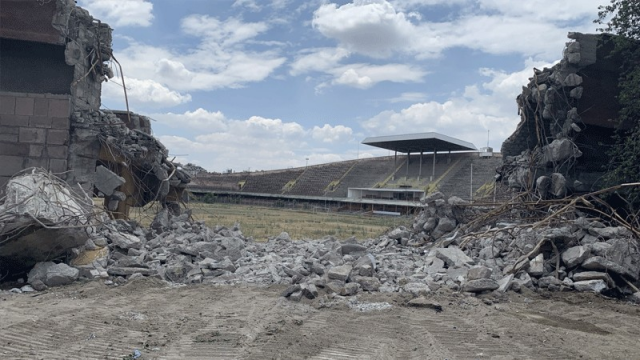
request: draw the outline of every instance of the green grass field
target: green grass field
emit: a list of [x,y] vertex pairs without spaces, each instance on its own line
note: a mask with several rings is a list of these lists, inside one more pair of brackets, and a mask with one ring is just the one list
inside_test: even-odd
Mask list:
[[[295,210],[270,207],[233,204],[221,204],[191,203],[190,207],[193,211],[194,220],[201,220],[211,227],[218,225],[230,227],[237,223],[246,237],[252,236],[256,241],[265,241],[268,237],[277,235],[284,231],[288,232],[292,239],[318,239],[328,235],[333,235],[340,239],[344,239],[354,236],[359,240],[377,237],[389,229],[402,225],[408,226],[412,221],[412,217],[373,216],[340,212],[314,212],[310,210],[295,209]],[[150,223],[157,209],[153,207],[133,210],[132,217],[146,225]]]

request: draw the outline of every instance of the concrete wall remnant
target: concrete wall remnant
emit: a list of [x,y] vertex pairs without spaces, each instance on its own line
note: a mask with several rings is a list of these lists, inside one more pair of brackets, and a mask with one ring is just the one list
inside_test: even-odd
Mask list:
[[[575,33],[569,33],[568,37],[572,40],[566,44],[561,61],[551,68],[535,69],[533,76],[517,98],[518,109],[521,119],[515,132],[503,143],[501,151],[504,157],[504,165],[501,171],[502,176],[513,187],[521,189],[533,189],[537,178],[561,172],[565,177],[568,191],[584,191],[598,187],[597,182],[604,172],[608,161],[606,147],[612,144],[614,131],[618,125],[613,119],[617,118],[619,107],[617,99],[618,91],[617,87],[621,62],[620,58],[613,53],[612,35],[604,34],[599,35]],[[557,196],[564,196],[565,191],[556,191]],[[537,193],[549,194],[544,188]],[[528,171],[520,171],[521,167],[529,167]],[[574,184],[581,185],[577,189]],[[523,178],[524,173],[530,174]]]
[[101,164],[126,180],[109,196],[117,193],[117,198],[105,200],[105,204],[110,204],[117,209],[118,217],[126,217],[130,206],[140,206],[152,201],[176,204],[190,178],[167,159],[168,151],[151,133],[150,121],[146,117],[125,111],[101,111],[101,84],[113,76],[110,64],[114,58],[112,50],[112,28],[89,15],[88,11],[77,6],[73,0],[34,1],[30,0],[2,0],[2,11],[0,15],[0,68],[0,162],[4,165],[0,171],[0,186],[4,186],[11,176],[24,168],[33,167],[43,168],[57,174],[71,186],[80,186],[86,193],[93,194],[97,166]]

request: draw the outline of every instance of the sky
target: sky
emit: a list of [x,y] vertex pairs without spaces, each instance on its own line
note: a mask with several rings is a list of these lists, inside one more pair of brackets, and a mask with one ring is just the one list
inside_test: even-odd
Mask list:
[[490,145],[496,152],[520,122],[515,99],[536,68],[550,67],[561,58],[569,32],[595,33],[598,7],[607,0],[358,0],[348,1],[302,0],[78,0],[78,4],[112,27],[114,56],[123,66],[109,82],[103,84],[102,104],[104,109],[121,110],[126,108],[122,81],[126,84],[130,110],[151,117],[154,135],[170,150],[170,157],[183,164],[191,162],[213,172],[271,170],[393,154],[388,151],[360,144],[366,137],[429,132],[433,131],[476,144],[478,148]]

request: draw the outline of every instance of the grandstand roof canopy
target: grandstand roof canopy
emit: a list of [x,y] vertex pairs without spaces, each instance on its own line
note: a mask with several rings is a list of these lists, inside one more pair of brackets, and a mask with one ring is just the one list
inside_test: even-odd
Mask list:
[[388,136],[370,137],[364,139],[362,143],[368,145],[385,149],[392,150],[402,153],[431,152],[477,150],[475,146],[471,143],[441,134],[434,132],[420,133]]

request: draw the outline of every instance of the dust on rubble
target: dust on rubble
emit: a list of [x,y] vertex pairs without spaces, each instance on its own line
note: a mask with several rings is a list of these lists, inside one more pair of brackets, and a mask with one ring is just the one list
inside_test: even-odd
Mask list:
[[[640,350],[636,345],[639,334],[640,308],[620,301],[603,299],[597,295],[527,291],[505,295],[488,294],[475,296],[451,292],[429,294],[425,298],[442,305],[442,311],[408,306],[411,295],[374,293],[360,295],[355,298],[325,295],[312,300],[293,302],[278,297],[284,286],[263,287],[242,285],[226,286],[198,285],[176,286],[157,279],[145,278],[131,281],[119,287],[107,286],[100,282],[79,282],[41,292],[37,295],[0,293],[2,321],[0,325],[0,357],[8,359],[115,359],[132,358],[137,349],[141,359],[387,359],[534,359],[552,358],[617,359],[639,358]],[[390,306],[362,312],[353,306],[357,303],[361,306],[386,303]]]

